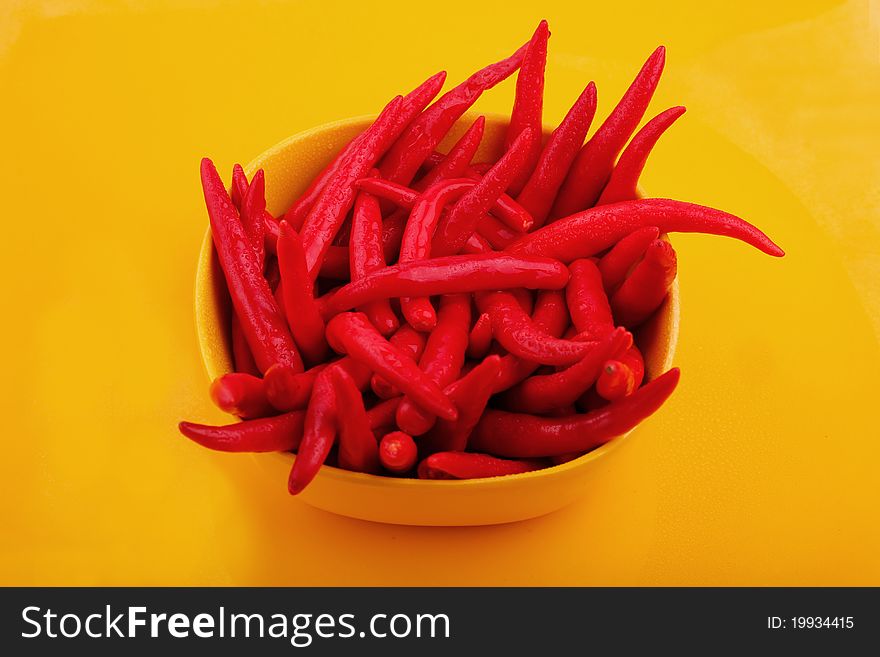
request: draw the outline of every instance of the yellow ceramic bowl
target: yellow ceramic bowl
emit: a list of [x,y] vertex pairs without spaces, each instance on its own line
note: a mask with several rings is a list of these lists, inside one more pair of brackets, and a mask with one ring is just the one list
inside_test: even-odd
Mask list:
[[[511,522],[544,515],[568,504],[589,490],[590,475],[601,459],[607,468],[616,448],[623,440],[633,440],[638,428],[575,460],[539,471],[505,477],[459,481],[429,481],[369,475],[324,466],[310,486],[298,498],[318,508],[354,518],[390,523],[417,525],[479,525]],[[248,176],[261,167],[265,172],[268,210],[276,215],[283,212],[338,150],[372,121],[368,116],[328,124],[290,137],[262,154],[245,167]],[[209,377],[213,378],[232,370],[228,333],[229,304],[221,270],[216,259],[209,229],[202,244],[196,281],[195,308],[199,343]],[[638,332],[636,339],[645,356],[648,379],[670,368],[678,332],[679,311],[677,283],[665,304],[652,321]],[[269,471],[267,480],[286,496],[286,481],[294,456],[290,453],[254,455]],[[488,115],[485,134],[476,161],[500,155],[507,118]],[[455,127],[441,148],[446,149],[476,117],[466,115]]]

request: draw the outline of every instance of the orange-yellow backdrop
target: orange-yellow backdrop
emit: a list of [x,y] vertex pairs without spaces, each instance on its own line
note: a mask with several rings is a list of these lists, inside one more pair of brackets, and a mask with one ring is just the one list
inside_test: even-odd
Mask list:
[[[0,123],[3,248],[1,262],[3,335],[0,584],[880,584],[880,433],[876,425],[880,292],[880,228],[878,222],[880,127],[880,5],[876,2],[725,3],[449,2],[264,2],[7,0],[0,6]],[[209,453],[177,435],[178,419],[222,420],[209,404],[193,326],[192,289],[197,250],[206,222],[198,185],[197,159],[210,154],[225,171],[288,135],[328,120],[376,111],[385,99],[444,67],[454,81],[524,42],[541,16],[549,19],[552,31],[545,116],[556,121],[589,78],[597,80],[601,113],[609,109],[645,56],[660,42],[669,47],[667,70],[652,109],[683,103],[690,111],[660,144],[643,178],[650,191],[727,208],[756,222],[789,251],[780,262],[727,239],[679,236],[683,325],[677,362],[685,376],[678,392],[609,470],[597,473],[589,498],[543,519],[496,528],[440,529],[385,526],[335,517],[288,499],[284,481],[267,481],[252,457]],[[513,85],[509,81],[480,102],[487,111],[508,109]]]

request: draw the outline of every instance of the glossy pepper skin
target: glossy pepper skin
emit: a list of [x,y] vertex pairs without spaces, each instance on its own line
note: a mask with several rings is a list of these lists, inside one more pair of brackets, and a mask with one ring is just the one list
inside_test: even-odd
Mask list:
[[591,259],[577,259],[569,267],[570,279],[566,289],[566,300],[573,324],[578,334],[587,340],[597,340],[605,337],[615,328],[609,301],[604,288],[601,274],[596,264]]
[[433,241],[432,254],[441,256],[455,254],[464,246],[468,238],[477,226],[478,221],[486,214],[508,187],[515,176],[521,174],[527,164],[527,159],[535,143],[540,143],[540,134],[527,127],[516,139],[511,146],[492,168],[467,192],[463,195],[439,224]]
[[281,278],[283,306],[288,325],[304,361],[311,366],[325,361],[328,353],[328,347],[324,337],[325,325],[314,296],[314,285],[309,275],[301,239],[286,221],[281,221],[277,248],[278,262]]
[[645,113],[658,84],[665,64],[665,48],[661,45],[649,57],[628,89],[615,108],[577,155],[555,201],[552,216],[561,217],[592,207],[598,198],[613,169],[615,159],[637,127]]
[[188,422],[179,422],[179,429],[182,434],[202,446],[216,451],[233,452],[275,452],[296,450],[303,435],[304,412],[291,412],[272,417],[248,420],[224,426],[212,426]]
[[632,337],[624,328],[620,327],[610,333],[578,362],[561,371],[544,375],[532,376],[504,393],[502,400],[504,407],[518,412],[531,413],[547,413],[559,408],[572,404],[596,382],[607,360],[623,353],[632,342]]
[[[550,32],[546,20],[541,20],[526,49],[517,79],[515,99],[505,139],[505,148],[509,150],[520,135],[527,130],[531,130],[536,136],[542,133],[542,120],[544,81],[548,43]],[[514,195],[519,193],[528,179],[541,152],[540,138],[529,141],[529,150],[523,165],[508,185],[509,192]]]
[[516,200],[533,218],[533,228],[540,228],[545,223],[558,191],[582,145],[594,117],[596,109],[596,85],[591,81],[581,94],[557,128],[552,133],[541,153],[532,173]]
[[[471,305],[468,295],[445,295],[441,299],[437,327],[429,334],[424,350],[419,361],[419,368],[436,384],[442,389],[457,379],[464,363],[467,346],[467,332],[470,321]],[[406,397],[397,409],[396,420],[399,427],[404,431],[414,436],[423,434],[433,426],[436,416],[412,399]]]
[[300,373],[287,365],[277,364],[267,370],[263,378],[267,399],[272,406],[280,412],[305,409],[308,403],[316,376],[328,365],[320,364]]
[[675,367],[645,385],[629,396],[589,413],[564,417],[546,418],[528,414],[511,413],[495,410],[487,410],[470,437],[469,448],[473,450],[510,458],[529,458],[559,456],[570,453],[587,451],[627,432],[658,409],[673,392],[679,380],[679,370]]
[[[384,268],[386,264],[383,248],[383,227],[380,207],[377,199],[368,193],[361,192],[356,195],[351,224],[351,234],[349,242],[350,268],[351,280],[359,280],[371,272]],[[362,306],[362,310],[381,334],[387,336],[395,332],[399,326],[399,321],[389,304],[388,300],[378,300]]]
[[314,478],[326,459],[335,440],[338,427],[338,413],[332,377],[332,368],[327,367],[317,375],[305,414],[302,437],[288,482],[288,491],[293,495],[300,493]]
[[635,230],[648,226],[657,226],[661,232],[696,232],[731,237],[742,241],[772,256],[781,257],[785,252],[760,230],[736,216],[713,208],[685,202],[659,198],[650,198],[628,201],[596,207],[559,220],[523,237],[505,250],[512,254],[535,255],[550,257],[565,262],[593,256],[610,247]]
[[325,319],[373,300],[406,296],[427,296],[462,293],[503,288],[525,287],[531,289],[559,289],[565,286],[569,276],[567,268],[559,261],[547,258],[495,253],[478,255],[450,256],[394,265],[368,275],[320,298],[319,303]]
[[338,431],[339,445],[338,460],[340,467],[357,472],[376,473],[380,470],[378,443],[371,429],[361,393],[352,377],[339,367],[332,367],[330,375],[335,395],[338,413]]
[[492,341],[492,331],[491,318],[488,313],[482,313],[479,316],[470,331],[468,338],[468,344],[466,352],[467,357],[473,359],[482,359],[488,354]]
[[485,128],[485,117],[480,115],[444,157],[427,173],[412,186],[415,191],[424,191],[440,180],[463,177],[479,147]]
[[[404,324],[389,338],[389,342],[410,356],[417,363],[425,349],[427,337],[424,333],[418,332],[408,324]],[[387,399],[401,395],[401,392],[378,374],[373,374],[371,381],[371,386],[375,394],[381,399]]]
[[441,417],[454,420],[458,415],[455,407],[438,386],[420,370],[413,360],[404,352],[383,338],[362,313],[341,313],[333,318],[327,325],[327,337],[334,350],[344,353],[378,373],[391,384],[397,387],[420,405]]
[[411,470],[416,464],[418,453],[417,447],[412,437],[402,431],[394,431],[383,436],[379,445],[379,456],[382,466],[391,473],[402,474]]
[[210,395],[217,407],[226,412],[245,419],[264,417],[275,414],[275,410],[268,401],[265,386],[263,380],[250,374],[233,372],[220,376],[213,381],[210,388]]
[[604,255],[600,258],[597,264],[600,272],[605,290],[610,293],[614,291],[624,279],[632,267],[641,260],[649,245],[659,237],[660,230],[655,226],[647,226],[636,230],[621,239]]
[[624,150],[613,170],[596,204],[601,205],[634,199],[638,197],[638,181],[649,155],[661,136],[687,109],[682,106],[676,106],[659,114],[648,122],[633,138]]
[[422,164],[435,149],[455,123],[476,101],[484,91],[490,89],[514,73],[520,66],[526,49],[525,45],[510,57],[489,66],[475,73],[462,83],[442,96],[416,119],[399,138],[383,159],[380,165],[382,177],[397,183],[409,184]]
[[486,312],[491,316],[494,339],[512,354],[526,360],[547,365],[570,365],[580,360],[593,345],[586,342],[578,342],[556,338],[539,329],[511,294],[507,292],[494,292],[477,296],[477,304],[481,312]]
[[233,357],[233,362],[235,371],[259,376],[260,372],[254,360],[237,316],[233,313],[231,319],[230,338]]
[[638,263],[611,298],[611,307],[615,318],[619,323],[629,327],[637,327],[649,318],[663,302],[675,278],[677,270],[677,260],[675,252],[670,243],[658,239],[650,244],[642,261]]
[[601,374],[596,382],[596,393],[605,400],[614,401],[632,394],[636,388],[633,372],[621,362],[618,360],[610,360],[604,364]]
[[247,188],[241,203],[240,217],[245,231],[249,236],[257,256],[258,261],[262,267],[265,260],[265,239],[264,214],[266,210],[265,187],[265,178],[263,170],[259,169],[254,175]]
[[288,329],[279,311],[250,240],[211,160],[204,158],[201,163],[201,179],[215,247],[231,296],[234,310],[258,368],[264,373],[272,364],[281,363],[302,371],[302,362]]
[[537,470],[547,466],[540,460],[514,460],[497,458],[486,454],[459,451],[436,452],[423,460],[418,467],[418,476],[422,479],[453,480],[487,478],[517,474]]

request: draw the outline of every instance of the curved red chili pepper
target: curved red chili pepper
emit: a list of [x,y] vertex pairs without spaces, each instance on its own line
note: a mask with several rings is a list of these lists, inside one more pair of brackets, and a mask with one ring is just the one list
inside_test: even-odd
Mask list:
[[272,417],[248,420],[224,426],[212,426],[188,422],[179,422],[179,429],[182,434],[202,446],[216,451],[233,452],[278,452],[296,450],[303,434],[304,412],[292,412]]
[[483,359],[488,354],[492,340],[492,332],[491,319],[488,313],[482,313],[477,319],[468,336],[468,344],[466,352],[467,357],[473,359]]
[[[417,364],[425,348],[427,336],[405,323],[389,338],[389,342],[408,354]],[[387,399],[401,395],[400,391],[378,374],[373,374],[371,380],[371,387],[376,395],[381,399]]]
[[610,306],[597,265],[590,259],[577,259],[569,266],[570,278],[566,291],[566,302],[575,328],[580,337],[591,340],[597,340],[605,337],[615,328]]
[[494,292],[477,296],[477,305],[481,312],[487,312],[492,319],[493,337],[510,353],[521,358],[545,365],[570,365],[581,359],[594,345],[593,343],[564,340],[552,336],[541,330],[523,309],[512,294],[505,292]]
[[354,381],[341,367],[330,367],[331,379],[335,393],[337,408],[345,410],[338,413],[338,427],[339,439],[338,462],[340,467],[357,472],[377,473],[380,469],[377,440],[372,432],[362,396]]
[[367,412],[368,424],[371,430],[376,431],[380,429],[394,426],[396,410],[403,398],[403,396],[381,401],[372,407]]
[[379,373],[390,383],[394,385],[420,405],[441,417],[452,419],[457,418],[457,411],[452,403],[432,380],[424,374],[410,357],[400,349],[381,336],[362,313],[341,313],[333,318],[327,325],[327,338],[334,349],[347,354],[352,358]]
[[277,247],[278,263],[281,275],[281,285],[283,305],[288,323],[295,342],[299,347],[305,361],[312,366],[326,360],[328,348],[324,335],[325,326],[314,297],[314,286],[307,269],[302,243],[299,237],[286,221],[281,221]]
[[477,182],[475,186],[462,196],[452,209],[439,224],[435,235],[432,253],[439,255],[449,255],[457,253],[464,245],[480,219],[489,211],[513,179],[523,171],[534,143],[540,143],[540,134],[527,127],[516,139],[508,150],[488,172]]
[[677,106],[666,110],[649,121],[633,138],[624,150],[613,170],[596,204],[601,205],[638,198],[638,182],[649,155],[660,137],[687,109],[682,106]]
[[[555,338],[562,336],[569,324],[569,316],[566,306],[564,294],[558,290],[546,290],[538,293],[532,318],[533,323],[538,329]],[[524,380],[540,367],[538,363],[520,358],[509,353],[502,358],[502,366],[493,393],[501,392]]]
[[[509,150],[514,142],[525,130],[530,129],[538,135],[542,134],[542,119],[544,80],[548,42],[550,33],[546,19],[542,20],[530,40],[517,76],[515,99],[505,139],[505,149]],[[541,151],[541,141],[539,137],[531,141],[524,164],[508,186],[509,193],[516,195],[521,191],[533,170]]]
[[479,147],[485,128],[485,117],[480,115],[450,150],[448,154],[440,159],[432,169],[413,185],[413,189],[417,191],[424,191],[440,180],[445,179],[463,177]]
[[649,57],[628,89],[615,108],[577,155],[556,199],[551,216],[563,217],[593,206],[598,198],[613,169],[615,159],[636,129],[644,114],[658,84],[665,62],[665,48],[661,45]]
[[494,250],[502,250],[514,243],[522,236],[521,232],[515,232],[502,222],[491,215],[484,215],[478,219],[476,226],[476,232],[488,242]]
[[486,239],[477,233],[472,233],[465,245],[461,250],[461,254],[486,254],[494,251],[493,247],[489,243]]
[[412,437],[402,431],[394,431],[382,437],[379,446],[379,456],[381,464],[386,470],[398,474],[406,473],[413,468],[417,460],[418,449]]
[[407,296],[427,296],[519,287],[534,289],[559,289],[565,286],[569,277],[567,268],[558,261],[539,257],[519,257],[508,254],[489,253],[480,255],[450,256],[394,265],[368,275],[320,298],[322,314],[326,318],[377,299]]
[[475,73],[462,83],[442,96],[417,118],[400,137],[385,156],[380,166],[382,177],[403,184],[409,184],[424,161],[434,150],[455,123],[480,96],[485,91],[493,87],[514,73],[519,67],[525,52],[526,44],[510,57],[489,66]]
[[677,265],[675,252],[670,243],[657,239],[649,246],[642,261],[631,272],[611,298],[611,306],[615,319],[621,324],[628,327],[636,327],[648,319],[663,302],[676,275]]
[[501,358],[495,354],[486,358],[463,377],[445,388],[444,392],[455,404],[458,410],[458,418],[453,421],[438,419],[434,425],[420,440],[420,445],[424,452],[452,451],[463,450],[467,447],[468,439],[486,408],[493,386],[501,367]]
[[523,473],[544,468],[547,464],[538,460],[513,460],[496,458],[489,455],[469,452],[453,452],[438,452],[427,457],[418,465],[418,476],[422,479],[457,480],[496,477]]
[[226,412],[245,419],[259,418],[274,415],[276,411],[267,399],[266,389],[263,380],[253,375],[242,373],[228,373],[215,379],[210,386],[210,395],[217,407]]
[[[371,272],[384,268],[386,264],[383,249],[383,226],[379,201],[367,192],[359,192],[356,197],[351,222],[351,234],[349,243],[350,267],[351,280],[358,280]],[[395,332],[400,325],[396,314],[392,311],[388,300],[378,300],[364,305],[361,309],[381,334],[387,336]]]
[[338,427],[338,409],[331,376],[333,368],[329,367],[318,373],[305,414],[302,438],[288,481],[288,491],[293,495],[300,493],[314,478],[325,461],[335,440]]
[[590,413],[558,418],[546,418],[528,414],[512,413],[490,409],[486,411],[470,438],[469,447],[475,451],[513,458],[528,458],[554,456],[590,450],[628,431],[655,412],[673,392],[680,378],[680,371],[674,368],[640,388],[631,395]]
[[622,282],[632,267],[643,257],[648,245],[658,238],[660,230],[655,226],[648,226],[636,230],[621,239],[603,256],[599,260],[597,265],[602,276],[603,284],[606,291],[611,292]]
[[302,370],[302,363],[292,338],[280,314],[255,252],[218,174],[210,159],[204,158],[201,163],[201,179],[215,247],[231,295],[233,306],[260,372],[267,370],[271,365],[280,362]]
[[[458,377],[464,363],[471,309],[471,303],[468,295],[459,294],[443,296],[440,301],[440,307],[437,325],[428,337],[424,350],[419,361],[419,367],[438,387],[442,388],[453,382]],[[397,410],[396,416],[398,427],[412,435],[421,435],[430,429],[435,420],[435,415],[419,405],[415,399],[404,398]]]
[[243,200],[247,192],[249,183],[241,165],[237,163],[233,165],[232,178],[232,183],[230,189],[230,193],[231,201],[241,214]]
[[266,211],[265,186],[265,178],[263,170],[259,169],[252,178],[242,199],[240,215],[242,224],[254,247],[261,268],[265,260],[265,231],[263,215]]
[[543,149],[532,174],[515,200],[533,217],[533,229],[540,228],[545,222],[558,192],[572,163],[580,150],[595,114],[596,108],[596,88],[594,83],[590,82],[578,98],[558,127],[554,130]]
[[578,362],[563,370],[550,374],[533,376],[505,392],[502,399],[505,407],[511,410],[527,413],[547,413],[555,409],[572,404],[595,383],[608,359],[613,358],[625,351],[632,342],[632,336],[621,326],[605,337],[596,348],[590,351]]
[[731,214],[701,205],[661,198],[651,198],[623,202],[596,207],[557,221],[521,238],[506,250],[511,253],[548,256],[566,262],[592,256],[610,247],[634,230],[647,226],[657,226],[661,232],[698,232],[730,237],[740,240],[772,256],[781,257],[785,252],[756,227]]

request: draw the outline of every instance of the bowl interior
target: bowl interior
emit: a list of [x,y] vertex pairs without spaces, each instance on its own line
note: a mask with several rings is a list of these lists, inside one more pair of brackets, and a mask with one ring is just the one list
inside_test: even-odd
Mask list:
[[[282,214],[307,187],[309,183],[343,146],[370,124],[372,117],[360,117],[327,124],[290,137],[261,154],[244,168],[249,177],[262,167],[266,178],[267,209],[276,216]],[[209,377],[214,378],[232,370],[232,361],[229,343],[230,301],[208,229],[203,242],[198,266],[195,295],[196,321],[200,348]],[[487,487],[513,483],[518,480],[548,477],[575,470],[605,454],[624,438],[619,437],[573,461],[539,471],[499,478],[462,481],[423,481],[361,474],[324,465],[318,478],[327,477],[373,486],[402,487]],[[677,280],[663,306],[650,321],[636,332],[635,339],[645,357],[647,379],[655,377],[671,367],[678,333],[679,313],[679,295]],[[474,161],[497,158],[502,151],[507,117],[487,115],[484,137]],[[463,117],[451,131],[439,148],[445,152],[478,116],[472,113]],[[294,457],[290,454],[272,454],[271,458],[284,459],[288,465]]]

